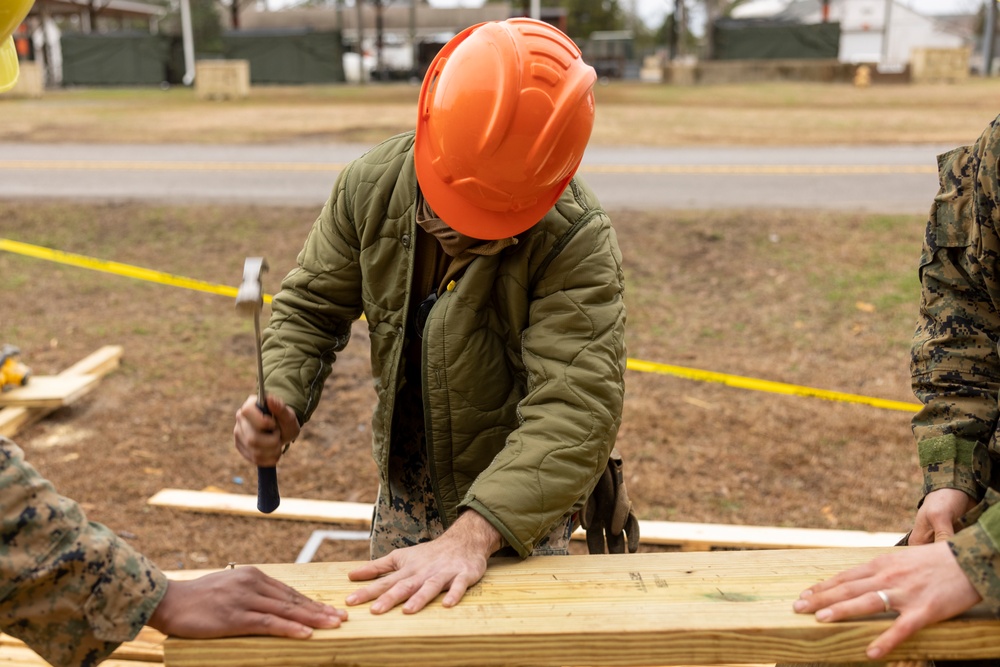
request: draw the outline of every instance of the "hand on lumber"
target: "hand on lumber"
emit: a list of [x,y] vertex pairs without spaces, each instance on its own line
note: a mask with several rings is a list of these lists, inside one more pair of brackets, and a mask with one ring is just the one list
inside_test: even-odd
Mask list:
[[969,609],[982,600],[952,554],[948,541],[939,541],[932,544],[902,548],[880,556],[867,563],[843,572],[802,592],[792,608],[798,613],[814,613],[819,622],[832,622],[896,610],[900,614],[890,627],[867,647],[866,653],[869,660],[879,660],[911,635],[928,625],[953,617]]
[[314,628],[335,628],[348,618],[347,612],[309,599],[289,586],[265,574],[255,567],[249,566],[212,573],[189,581],[170,581],[165,594],[149,620],[148,625],[168,635],[179,637],[201,639],[248,635],[269,635],[293,638],[308,638]]
[[915,517],[914,524],[907,541],[908,545],[917,545],[946,540],[955,534],[955,523],[976,505],[976,501],[963,491],[951,488],[941,488],[926,495]]
[[477,583],[485,573],[489,556],[501,546],[501,534],[484,518],[473,510],[464,511],[452,526],[436,540],[397,550],[348,573],[352,581],[377,580],[370,585],[356,591],[346,598],[347,605],[359,604],[375,599],[369,610],[375,614],[387,612],[400,603],[405,603],[402,608],[404,613],[417,613],[444,590],[448,591],[442,601],[443,606],[452,607],[460,601],[469,587]]
[[236,448],[244,458],[258,466],[267,467],[275,467],[287,444],[295,440],[299,433],[300,427],[295,412],[278,397],[267,395],[267,404],[272,415],[265,415],[257,406],[257,396],[251,395],[236,413],[236,422],[234,428],[234,437]]

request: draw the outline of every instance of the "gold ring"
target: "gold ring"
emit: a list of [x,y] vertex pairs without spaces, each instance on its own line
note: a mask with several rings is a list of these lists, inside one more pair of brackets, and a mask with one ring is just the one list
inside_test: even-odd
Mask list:
[[874,592],[880,599],[884,606],[884,611],[888,612],[892,609],[889,597],[885,591],[881,590],[878,590]]

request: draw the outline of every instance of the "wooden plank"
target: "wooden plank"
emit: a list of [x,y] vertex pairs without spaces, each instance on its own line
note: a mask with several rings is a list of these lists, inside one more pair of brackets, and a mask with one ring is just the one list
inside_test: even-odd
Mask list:
[[174,489],[167,488],[158,492],[148,499],[147,504],[197,512],[228,514],[246,516],[257,516],[277,519],[309,521],[344,524],[366,528],[370,526],[373,509],[372,504],[290,498],[282,498],[279,507],[271,514],[263,514],[257,510],[257,496],[221,492]]
[[32,376],[26,385],[0,392],[0,407],[33,407],[54,409],[71,403],[89,390],[100,380],[100,376],[86,374],[82,375]]
[[[59,376],[76,375],[94,375],[102,377],[118,367],[123,351],[122,346],[108,345],[101,348],[60,373]],[[22,428],[37,421],[52,412],[55,408],[6,407],[0,410],[0,436],[13,437]]]
[[[640,520],[640,543],[676,546],[689,550],[707,550],[713,548],[743,548],[766,549],[893,546],[903,535],[896,533],[713,524],[703,524]],[[372,515],[372,504],[283,498],[278,509],[271,514],[262,514],[256,508],[256,497],[244,494],[174,489],[163,489],[146,501],[153,505],[198,512],[231,514],[273,519],[288,519],[337,524],[369,529]],[[585,539],[584,531],[578,530],[573,534],[573,539]]]
[[[482,667],[589,665],[699,665],[741,663],[865,661],[864,648],[893,622],[895,614],[879,614],[863,620],[825,624],[791,610],[791,603],[805,587],[888,551],[892,547],[779,550],[649,553],[504,559],[493,562],[481,582],[470,589],[462,603],[448,610],[440,604],[440,596],[419,614],[406,615],[398,608],[381,615],[369,614],[366,604],[351,608],[349,620],[339,629],[317,630],[309,640],[250,637],[209,640],[167,639],[164,646],[165,667],[227,667],[341,665],[456,667],[473,663]],[[887,657],[892,660],[1000,658],[1000,620],[978,607],[959,618],[922,629]],[[360,584],[348,580],[346,573],[361,563],[260,564],[260,568],[306,595],[339,606]]]
[[[154,665],[162,667],[164,635],[156,630],[147,626],[143,628],[133,640],[121,644],[101,666],[141,667]],[[20,640],[0,632],[0,665],[47,666],[46,662]]]
[[707,550],[711,548],[761,548],[782,549],[838,547],[868,547],[893,546],[903,537],[903,533],[874,532],[842,530],[730,525],[655,521],[640,521],[640,537],[642,542],[667,545],[676,545],[689,550]]
[[114,345],[108,345],[100,348],[75,364],[60,372],[59,375],[79,375],[86,374],[103,376],[118,368],[123,351],[122,346]]

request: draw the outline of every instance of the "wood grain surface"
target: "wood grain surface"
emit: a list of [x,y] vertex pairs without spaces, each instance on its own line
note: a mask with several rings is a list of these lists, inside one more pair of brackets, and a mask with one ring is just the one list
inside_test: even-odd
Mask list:
[[[168,637],[165,643],[166,667],[249,667],[257,665],[507,666],[512,665],[685,665],[864,660],[864,647],[892,622],[892,613],[851,622],[820,624],[810,615],[794,614],[790,604],[805,587],[888,550],[884,548],[824,549],[655,553],[545,557],[496,561],[458,607],[444,609],[437,600],[419,614],[405,615],[398,609],[375,617],[365,605],[350,608],[350,618],[340,629],[316,631],[308,641],[255,637],[212,640],[184,640]],[[960,618],[924,629],[889,656],[889,660],[1000,657],[1000,621],[976,608]],[[258,567],[313,597],[342,608],[345,596],[360,586],[347,580],[346,573],[358,563],[311,563],[296,565],[262,565]]]

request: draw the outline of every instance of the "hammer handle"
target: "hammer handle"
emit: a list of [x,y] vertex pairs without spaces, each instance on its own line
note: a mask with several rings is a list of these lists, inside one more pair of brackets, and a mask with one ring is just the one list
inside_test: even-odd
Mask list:
[[[276,466],[264,467],[258,466],[257,471],[258,482],[257,499],[257,507],[260,512],[268,514],[274,511],[280,505],[280,498],[276,470]],[[266,403],[258,402],[257,406],[264,415],[271,415]]]
[[274,511],[280,505],[280,499],[276,471],[276,467],[258,467],[257,472],[258,476],[257,507],[260,512],[268,514]]

